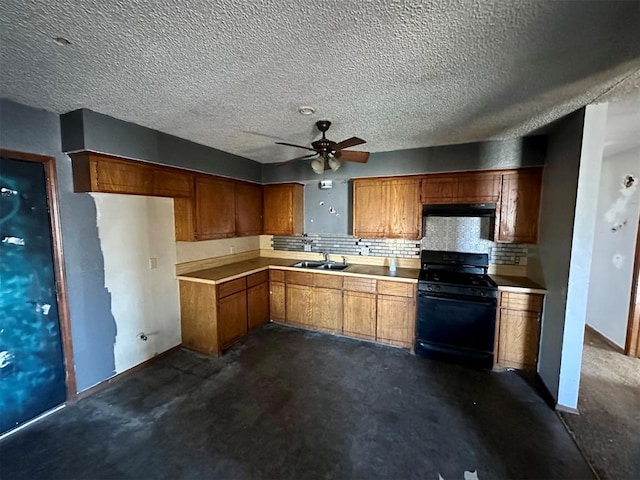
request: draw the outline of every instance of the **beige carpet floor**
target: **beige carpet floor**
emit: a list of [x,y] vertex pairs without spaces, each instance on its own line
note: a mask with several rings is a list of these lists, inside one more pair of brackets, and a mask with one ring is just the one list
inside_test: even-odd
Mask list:
[[640,359],[628,357],[617,351],[596,334],[586,329],[579,399],[579,415],[561,414],[579,446],[602,480],[640,480]]

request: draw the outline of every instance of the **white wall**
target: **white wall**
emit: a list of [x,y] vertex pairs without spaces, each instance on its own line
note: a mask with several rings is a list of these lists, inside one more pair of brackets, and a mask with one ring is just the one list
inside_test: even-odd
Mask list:
[[[604,158],[603,162],[598,205],[594,253],[587,311],[587,324],[623,349],[625,345],[631,289],[638,220],[640,216],[640,146]],[[623,182],[626,176],[632,174],[638,180],[629,188],[625,188]],[[636,127],[640,130],[640,124]]]
[[597,205],[607,117],[607,104],[586,106],[576,197],[575,217],[573,227],[567,295],[557,402],[559,406],[570,409],[577,409],[582,358],[584,334],[594,243]]
[[[95,199],[99,237],[104,258],[105,286],[111,295],[111,311],[116,323],[117,331],[114,349],[116,373],[120,373],[148,359],[181,343],[178,283],[175,276],[176,253],[172,199],[151,197],[107,194],[91,194]],[[149,258],[157,258],[157,269],[150,269]],[[142,331],[149,337],[146,342],[137,337]]]
[[249,236],[215,240],[192,242],[176,242],[175,245],[177,263],[181,263],[247,252],[252,251],[256,251],[260,249],[261,237],[271,237],[267,236]]

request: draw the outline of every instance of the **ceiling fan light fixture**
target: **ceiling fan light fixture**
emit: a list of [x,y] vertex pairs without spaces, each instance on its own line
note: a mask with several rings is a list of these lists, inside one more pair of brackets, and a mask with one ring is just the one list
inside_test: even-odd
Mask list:
[[313,171],[317,174],[322,174],[324,171],[324,158],[320,157],[315,159],[311,162],[311,167]]
[[334,172],[338,170],[341,166],[342,165],[340,161],[333,157],[330,157],[328,160],[328,165],[331,169]]

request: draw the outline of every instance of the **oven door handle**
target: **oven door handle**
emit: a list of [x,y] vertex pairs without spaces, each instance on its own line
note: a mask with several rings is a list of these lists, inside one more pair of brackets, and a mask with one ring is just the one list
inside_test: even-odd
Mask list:
[[419,292],[418,295],[419,298],[425,298],[432,299],[440,301],[453,302],[461,302],[475,304],[479,304],[496,305],[498,300],[494,298],[478,297],[474,297],[472,300],[468,297],[460,297],[456,296],[452,297],[446,297],[424,292]]

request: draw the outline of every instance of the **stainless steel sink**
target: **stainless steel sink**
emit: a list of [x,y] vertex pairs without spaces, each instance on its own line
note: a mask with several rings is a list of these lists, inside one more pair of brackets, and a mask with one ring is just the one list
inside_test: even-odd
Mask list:
[[321,269],[332,270],[340,271],[345,269],[349,266],[347,264],[337,263],[327,263],[329,264],[324,264],[317,269]]
[[323,262],[309,261],[302,261],[292,265],[293,267],[302,268],[313,268],[311,269],[323,267],[324,263]]
[[329,263],[310,261],[301,261],[291,266],[299,268],[318,269],[333,270],[340,271],[345,269],[349,266],[343,263],[335,263],[331,262]]

